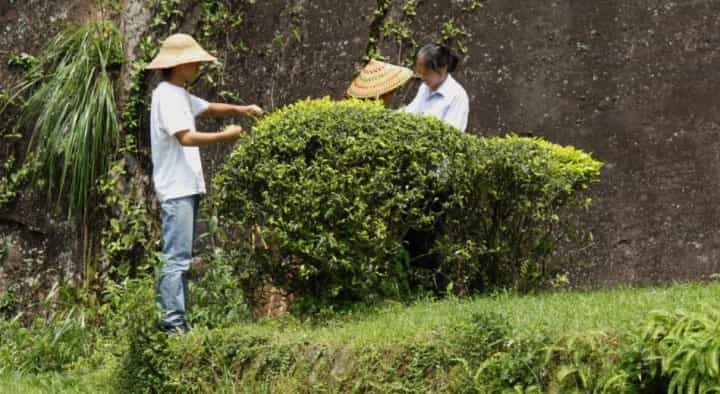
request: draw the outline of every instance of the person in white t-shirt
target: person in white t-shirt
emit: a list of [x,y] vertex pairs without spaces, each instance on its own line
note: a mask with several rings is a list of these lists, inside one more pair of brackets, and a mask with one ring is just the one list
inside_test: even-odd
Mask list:
[[146,68],[163,72],[164,80],[155,89],[152,96],[150,128],[154,186],[161,210],[164,264],[161,270],[157,291],[157,299],[164,314],[159,327],[168,332],[184,333],[189,329],[185,319],[188,291],[186,274],[192,261],[192,249],[200,196],[206,191],[198,146],[224,142],[234,142],[244,133],[240,126],[231,126],[220,132],[213,133],[197,132],[195,118],[199,116],[228,117],[239,115],[262,115],[262,109],[255,105],[243,106],[208,102],[189,93],[184,87],[198,77],[200,63],[213,62],[217,59],[204,50],[191,36],[184,34],[174,34],[164,41],[158,54]]

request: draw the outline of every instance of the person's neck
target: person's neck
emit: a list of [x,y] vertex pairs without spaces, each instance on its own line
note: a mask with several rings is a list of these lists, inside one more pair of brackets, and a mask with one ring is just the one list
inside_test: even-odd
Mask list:
[[440,87],[446,82],[450,74],[449,73],[445,75],[445,77],[435,86],[430,86],[431,90],[433,93],[437,92]]
[[172,74],[166,81],[169,83],[179,87],[184,88],[186,83],[183,78],[182,78],[176,74]]

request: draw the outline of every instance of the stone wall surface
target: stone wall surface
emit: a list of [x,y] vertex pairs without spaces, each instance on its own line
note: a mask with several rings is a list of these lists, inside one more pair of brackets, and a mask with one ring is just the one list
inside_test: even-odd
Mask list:
[[[573,283],[584,286],[606,286],[621,283],[646,284],[678,280],[705,279],[720,271],[720,219],[718,182],[720,118],[717,96],[720,89],[720,0],[600,0],[592,1],[570,0],[362,0],[348,1],[312,0],[222,1],[239,23],[219,28],[203,25],[204,2],[185,0],[179,30],[194,34],[220,58],[224,67],[204,77],[193,90],[207,99],[257,103],[270,110],[306,97],[341,97],[370,47],[375,47],[387,60],[410,65],[415,48],[424,43],[445,38],[462,53],[462,63],[455,75],[471,96],[470,132],[483,135],[528,134],[581,148],[606,163],[601,182],[590,191],[595,203],[581,220],[594,234],[594,243],[571,274]],[[58,23],[94,17],[94,1],[0,0],[0,87],[7,87],[20,76],[6,65],[13,52],[37,53]],[[45,255],[57,257],[65,247],[52,246],[46,219],[34,219],[31,213],[16,221],[16,207],[0,214],[0,232],[56,252]],[[134,55],[157,1],[127,0],[120,15],[129,46],[126,53]],[[206,176],[209,180],[229,148],[216,146],[204,149]],[[396,106],[409,102],[417,87],[414,83],[398,95]],[[202,122],[201,128],[211,130],[222,125],[217,122]],[[149,75],[147,94],[158,78]],[[0,266],[0,292],[3,277]]]

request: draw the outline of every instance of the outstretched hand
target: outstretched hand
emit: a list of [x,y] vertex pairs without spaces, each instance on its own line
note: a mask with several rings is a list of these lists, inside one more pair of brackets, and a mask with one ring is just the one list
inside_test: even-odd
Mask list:
[[259,116],[264,114],[264,110],[260,107],[256,105],[252,104],[254,105],[249,105],[244,107],[244,113],[249,116]]

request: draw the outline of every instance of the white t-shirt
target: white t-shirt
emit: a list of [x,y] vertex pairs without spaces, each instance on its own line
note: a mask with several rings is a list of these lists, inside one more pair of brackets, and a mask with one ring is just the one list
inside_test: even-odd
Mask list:
[[180,144],[175,135],[177,132],[185,130],[196,131],[195,118],[207,110],[209,106],[208,102],[190,94],[183,88],[167,82],[161,82],[154,91],[152,97],[150,127],[153,168],[153,180],[158,198],[161,202],[166,200],[198,194],[204,194],[206,191],[199,151],[199,147],[186,147]]

